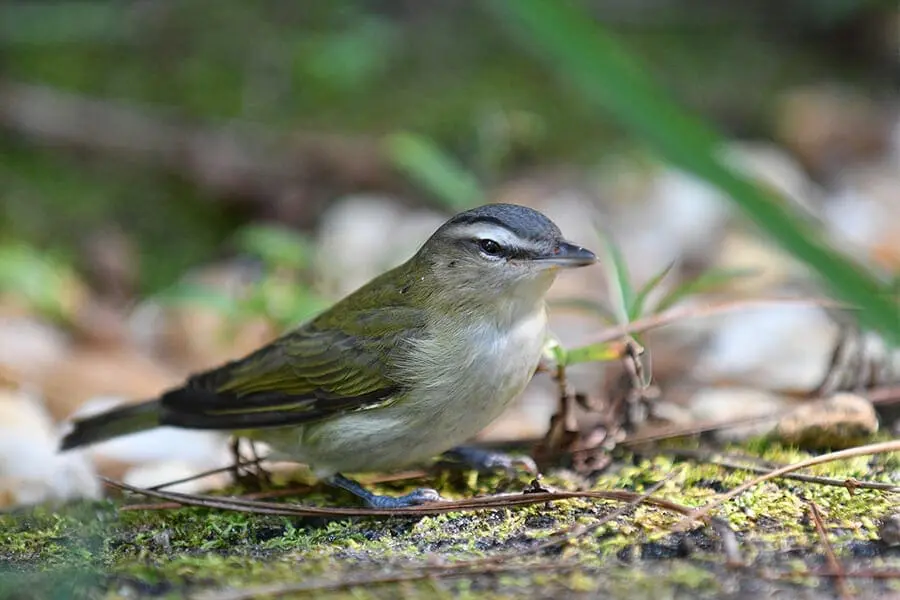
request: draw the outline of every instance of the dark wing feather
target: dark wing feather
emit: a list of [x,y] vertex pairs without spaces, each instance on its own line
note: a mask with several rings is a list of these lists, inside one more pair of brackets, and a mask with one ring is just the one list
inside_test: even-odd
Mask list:
[[375,342],[360,343],[360,337],[313,321],[245,358],[190,378],[185,386],[166,393],[161,398],[162,424],[201,429],[246,429],[295,425],[318,420],[344,412],[374,407],[388,401],[402,391],[403,387],[392,378],[387,357],[398,349],[401,330],[379,332]]

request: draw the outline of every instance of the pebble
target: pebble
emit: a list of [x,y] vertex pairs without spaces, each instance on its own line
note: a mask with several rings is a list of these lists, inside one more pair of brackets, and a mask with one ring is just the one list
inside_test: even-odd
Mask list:
[[884,110],[862,92],[845,87],[830,84],[799,87],[784,93],[776,108],[775,136],[783,145],[797,156],[808,169],[820,174],[831,174],[840,167],[870,159],[884,152],[889,143],[889,128],[885,126]]
[[49,501],[61,501],[77,498],[100,498],[101,490],[92,463],[82,452],[57,453],[59,439],[51,418],[41,404],[38,397],[21,389],[2,387],[0,391],[0,510]]
[[33,378],[64,357],[70,349],[69,339],[61,330],[32,316],[0,314],[0,364],[15,370],[27,378]]
[[811,401],[803,404],[780,420],[773,435],[783,442],[810,450],[839,450],[866,443],[879,430],[879,423],[874,407],[867,399],[850,393],[838,393],[826,399]]

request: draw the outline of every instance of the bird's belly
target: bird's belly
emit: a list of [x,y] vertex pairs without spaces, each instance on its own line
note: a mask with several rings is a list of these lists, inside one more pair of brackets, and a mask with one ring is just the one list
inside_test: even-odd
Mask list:
[[387,471],[421,463],[471,438],[500,415],[504,410],[525,388],[536,368],[543,344],[543,321],[524,324],[502,339],[494,336],[488,344],[469,344],[467,357],[445,355],[442,370],[433,373],[408,393],[386,406],[347,414],[304,427],[301,433],[286,431],[269,441],[276,450],[309,464],[322,477],[337,472]]

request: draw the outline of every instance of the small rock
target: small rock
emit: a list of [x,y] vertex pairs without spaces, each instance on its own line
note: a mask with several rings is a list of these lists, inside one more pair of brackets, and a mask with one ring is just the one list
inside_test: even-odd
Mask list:
[[151,542],[158,548],[164,552],[167,552],[171,550],[171,537],[173,533],[171,529],[166,529],[154,535]]
[[185,374],[208,369],[245,356],[271,341],[278,335],[273,324],[261,316],[246,319],[236,323],[220,310],[202,306],[181,306],[170,310],[165,320],[160,347],[160,356],[165,357],[168,364]]
[[879,529],[879,538],[888,546],[900,546],[900,513],[894,513],[894,514],[887,516],[883,521]]
[[0,363],[15,370],[24,377],[32,379],[65,356],[69,350],[69,339],[63,332],[49,324],[34,317],[0,315]]
[[[802,165],[783,149],[772,144],[752,142],[734,142],[726,146],[723,159],[734,168],[755,180],[761,187],[769,189],[788,202],[793,208],[808,212],[815,212],[822,199],[822,190],[809,179]],[[724,203],[729,200],[723,197]]]
[[866,398],[847,393],[841,393],[823,400],[807,402],[780,420],[774,435],[784,442],[806,449],[818,450],[825,449],[843,449],[864,443],[878,431],[879,423],[873,406]]
[[129,333],[125,313],[121,310],[107,302],[95,299],[84,303],[74,314],[70,329],[76,342],[98,348],[114,349],[128,344]]
[[[638,281],[645,281],[674,261],[705,267],[718,255],[718,247],[735,225],[733,202],[716,188],[693,174],[670,168],[652,170],[619,162],[601,174],[601,193],[626,194],[629,202],[603,223],[628,259],[632,276]],[[722,148],[721,158],[736,171],[775,191],[793,207],[809,212],[818,205],[821,192],[808,178],[800,165],[782,150],[771,145],[755,143],[733,143]],[[641,184],[628,183],[630,179],[644,180]]]
[[138,272],[138,258],[135,246],[131,239],[118,227],[107,225],[100,229],[92,232],[85,237],[81,245],[83,270],[93,289],[107,302],[115,306],[120,306],[131,299],[137,286]]
[[59,439],[49,416],[37,398],[21,390],[4,387],[0,389],[0,508],[28,505],[54,500],[64,500],[83,497],[97,499],[100,495],[100,486],[90,461],[80,452],[58,453]]
[[807,279],[810,273],[806,267],[770,240],[763,237],[754,232],[734,231],[728,233],[717,254],[713,267],[721,270],[747,272],[746,276],[734,278],[727,286],[729,292],[745,296],[761,296],[770,295],[772,290],[791,283]]

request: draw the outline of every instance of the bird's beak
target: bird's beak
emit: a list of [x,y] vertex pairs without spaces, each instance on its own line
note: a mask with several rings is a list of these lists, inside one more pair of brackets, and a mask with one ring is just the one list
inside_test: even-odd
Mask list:
[[550,254],[537,257],[535,261],[539,264],[549,267],[572,268],[587,266],[593,264],[597,261],[597,256],[591,251],[585,248],[563,241],[558,244]]

